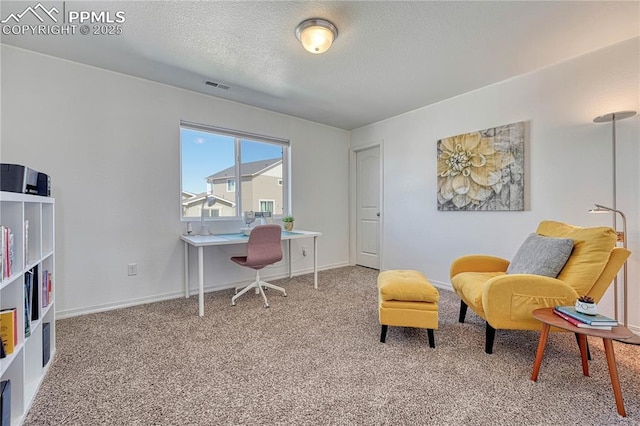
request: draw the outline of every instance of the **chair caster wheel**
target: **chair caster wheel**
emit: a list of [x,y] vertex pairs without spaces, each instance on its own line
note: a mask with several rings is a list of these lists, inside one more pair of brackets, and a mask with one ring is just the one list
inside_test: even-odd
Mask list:
[[236,304],[237,303],[232,302],[231,305],[232,306],[234,306],[235,308]]
[[283,297],[287,297],[287,296],[286,292],[284,295],[283,293]]
[[269,305],[268,304],[264,304],[264,308],[269,308]]

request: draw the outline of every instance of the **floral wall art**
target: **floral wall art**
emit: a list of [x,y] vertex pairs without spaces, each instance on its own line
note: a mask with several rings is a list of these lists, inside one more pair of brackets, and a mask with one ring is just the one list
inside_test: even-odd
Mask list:
[[445,211],[524,211],[524,154],[525,122],[518,122],[488,129],[446,138],[439,140],[437,144],[437,183],[438,187],[437,200],[438,210]]

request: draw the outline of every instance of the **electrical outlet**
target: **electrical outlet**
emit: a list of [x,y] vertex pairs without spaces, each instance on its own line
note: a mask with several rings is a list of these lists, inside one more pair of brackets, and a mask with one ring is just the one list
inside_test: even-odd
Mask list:
[[302,248],[302,255],[305,256],[307,255],[307,247],[303,245]]
[[137,263],[130,263],[127,265],[128,269],[128,276],[132,276],[137,275],[138,271],[138,267]]

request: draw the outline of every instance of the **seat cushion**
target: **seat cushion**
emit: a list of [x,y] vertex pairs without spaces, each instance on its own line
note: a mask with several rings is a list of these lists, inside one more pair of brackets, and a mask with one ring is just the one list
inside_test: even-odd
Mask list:
[[472,307],[476,311],[483,312],[482,303],[482,292],[484,283],[497,276],[505,275],[505,272],[464,272],[456,275],[451,279],[452,285],[456,293]]
[[437,303],[429,302],[404,301],[394,300],[380,300],[379,306],[382,310],[384,308],[400,310],[410,310],[419,311],[436,312],[438,311],[438,307]]
[[542,221],[537,230],[537,234],[545,236],[574,239],[574,245],[572,253],[557,278],[571,285],[579,295],[587,294],[604,269],[609,259],[610,254],[616,243],[617,239],[616,231],[609,227],[598,227],[584,228],[553,221]]
[[533,274],[556,278],[567,261],[572,251],[574,242],[572,239],[543,236],[531,233],[519,248],[509,265],[506,272],[509,274]]
[[421,272],[412,270],[388,270],[380,273],[378,277],[378,287],[381,300],[413,301],[420,302],[429,302],[436,303],[439,299],[439,295],[438,291],[427,279]]

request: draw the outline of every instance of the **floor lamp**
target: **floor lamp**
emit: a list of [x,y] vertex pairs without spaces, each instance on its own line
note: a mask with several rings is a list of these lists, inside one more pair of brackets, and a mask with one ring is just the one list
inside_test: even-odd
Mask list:
[[[596,209],[589,211],[594,213],[605,212],[613,212],[613,227],[618,234],[618,241],[622,243],[625,249],[627,245],[626,217],[617,207],[616,180],[617,176],[616,163],[616,122],[636,115],[636,111],[620,111],[599,116],[592,120],[596,123],[612,123],[612,142],[613,194],[613,207],[607,207],[596,204]],[[627,262],[625,261],[623,268],[623,324],[626,328],[628,325],[628,291]],[[616,321],[618,319],[618,282],[616,277],[614,280],[614,309]],[[634,334],[633,338],[625,339],[619,339],[620,342],[632,344],[640,345],[640,336]],[[617,231],[617,214],[620,214],[623,224],[623,230],[621,233]]]

